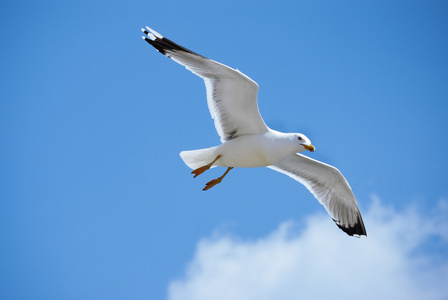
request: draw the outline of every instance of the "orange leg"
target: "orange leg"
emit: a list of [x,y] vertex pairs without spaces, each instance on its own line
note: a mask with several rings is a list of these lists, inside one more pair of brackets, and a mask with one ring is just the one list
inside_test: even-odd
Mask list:
[[220,158],[221,158],[221,155],[218,155],[212,162],[204,166],[198,168],[192,171],[191,173],[194,174],[194,178],[196,178],[196,177],[212,167],[213,164]]
[[228,173],[234,167],[228,167],[224,174],[216,179],[209,181],[204,188],[203,191],[205,191],[220,183],[222,180]]

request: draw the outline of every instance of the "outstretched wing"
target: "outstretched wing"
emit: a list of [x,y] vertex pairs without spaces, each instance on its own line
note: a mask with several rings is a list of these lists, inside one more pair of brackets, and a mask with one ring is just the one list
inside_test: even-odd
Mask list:
[[182,65],[195,74],[204,79],[207,93],[207,99],[208,105],[211,115],[214,120],[216,129],[221,138],[222,142],[241,136],[246,135],[261,134],[267,132],[268,128],[261,117],[257,103],[257,97],[258,87],[257,83],[241,72],[215,61],[209,59],[191,51],[169,40],[147,26],[147,30],[143,29],[145,36],[142,38],[164,55],[172,59]]
[[287,175],[303,184],[317,199],[325,208],[339,228],[351,236],[356,235],[367,235],[361,215],[354,195],[348,183],[339,170],[331,166],[305,156],[298,154],[294,154],[277,164],[269,167],[269,168]]

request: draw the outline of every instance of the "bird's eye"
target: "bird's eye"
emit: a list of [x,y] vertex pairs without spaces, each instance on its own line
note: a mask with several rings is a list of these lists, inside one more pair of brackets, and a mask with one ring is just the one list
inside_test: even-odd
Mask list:
[[302,138],[302,137],[299,136],[298,139],[300,141],[304,140]]

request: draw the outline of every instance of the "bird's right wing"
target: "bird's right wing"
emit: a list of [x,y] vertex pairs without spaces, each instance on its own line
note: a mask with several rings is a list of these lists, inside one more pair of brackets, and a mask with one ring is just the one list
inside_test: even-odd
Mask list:
[[143,29],[145,36],[142,38],[155,48],[161,53],[182,65],[195,74],[204,79],[206,87],[208,106],[216,128],[222,142],[244,135],[262,134],[269,130],[262,118],[259,112],[257,101],[258,86],[257,83],[244,74],[223,64],[209,59],[191,51],[175,43],[148,27],[147,30]]
[[348,183],[342,174],[336,168],[300,154],[294,154],[282,161],[269,167],[274,170],[287,175],[303,184],[317,199],[325,208],[340,229],[352,236],[355,235],[359,236],[363,235],[367,235],[361,215],[354,195]]

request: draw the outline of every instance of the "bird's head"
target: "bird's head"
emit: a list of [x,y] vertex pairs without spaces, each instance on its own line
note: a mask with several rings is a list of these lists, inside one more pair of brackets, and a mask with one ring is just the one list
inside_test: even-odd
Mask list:
[[310,141],[305,135],[298,133],[299,134],[295,134],[295,137],[299,146],[300,146],[299,151],[300,152],[307,150],[311,152],[313,152],[315,151],[315,147],[313,145],[312,146]]

